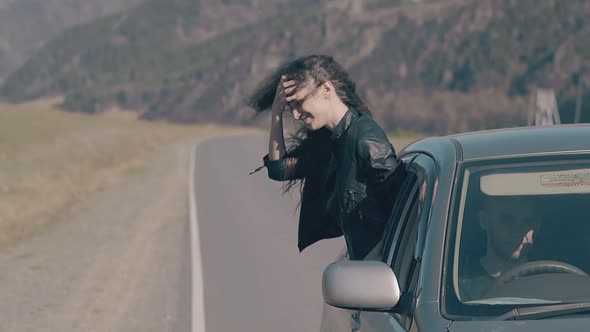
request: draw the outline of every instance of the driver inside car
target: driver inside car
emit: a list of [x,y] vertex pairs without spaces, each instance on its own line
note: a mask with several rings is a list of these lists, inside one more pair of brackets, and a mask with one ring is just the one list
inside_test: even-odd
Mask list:
[[529,250],[533,243],[533,237],[540,224],[536,215],[533,202],[526,198],[510,196],[487,196],[481,203],[477,216],[479,225],[485,233],[486,243],[485,253],[479,260],[475,260],[467,266],[467,275],[461,278],[461,296],[463,301],[482,299],[494,282],[503,272],[528,261],[527,256]]

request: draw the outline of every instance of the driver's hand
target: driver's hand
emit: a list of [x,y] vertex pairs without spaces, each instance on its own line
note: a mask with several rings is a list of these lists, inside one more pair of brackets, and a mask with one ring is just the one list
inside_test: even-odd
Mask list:
[[528,249],[532,246],[533,242],[534,230],[529,230],[523,238],[522,242],[521,243],[517,249],[512,255],[511,259],[519,259],[522,257],[526,256]]

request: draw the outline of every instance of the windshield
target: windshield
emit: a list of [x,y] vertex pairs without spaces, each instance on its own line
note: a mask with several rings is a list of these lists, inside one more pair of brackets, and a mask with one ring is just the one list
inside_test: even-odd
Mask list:
[[586,301],[590,300],[590,233],[590,160],[531,160],[525,162],[497,163],[489,162],[466,165],[460,180],[459,199],[456,205],[454,233],[450,248],[449,271],[447,287],[455,303],[454,312],[475,315],[492,314],[492,307],[502,311],[507,305],[512,307]]

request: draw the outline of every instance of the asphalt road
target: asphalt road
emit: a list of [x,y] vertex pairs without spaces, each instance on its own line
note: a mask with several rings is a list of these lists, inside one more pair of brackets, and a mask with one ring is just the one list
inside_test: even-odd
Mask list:
[[242,331],[264,332],[269,331],[319,331],[322,304],[321,277],[324,267],[336,258],[343,248],[342,238],[322,241],[300,253],[297,248],[297,226],[298,220],[297,205],[300,195],[282,195],[281,183],[268,179],[266,169],[252,175],[247,174],[261,164],[268,145],[267,136],[238,136],[212,139],[203,142],[197,147],[195,165],[195,181],[200,250],[202,266],[205,323],[207,332]]
[[[343,246],[342,239],[323,241],[300,254],[297,249],[297,197],[281,196],[281,184],[268,179],[264,170],[251,176],[247,174],[260,164],[267,145],[265,136],[208,139],[196,149],[195,181],[199,236],[191,241],[187,197],[188,177],[194,142],[179,142],[156,153],[143,169],[135,171],[124,181],[88,197],[59,217],[53,226],[10,247],[0,249],[0,332],[51,331],[160,332],[164,331],[185,332],[195,326],[195,312],[204,310],[206,332],[251,331],[315,331],[319,329],[321,310],[321,274],[324,267],[336,257]],[[203,307],[191,307],[195,286],[191,281],[202,279]],[[193,275],[195,256],[201,261],[202,275]],[[199,247],[190,249],[198,241]]]

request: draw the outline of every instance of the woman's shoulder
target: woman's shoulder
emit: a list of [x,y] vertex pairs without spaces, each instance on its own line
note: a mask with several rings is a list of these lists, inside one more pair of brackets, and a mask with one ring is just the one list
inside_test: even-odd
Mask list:
[[363,141],[370,140],[374,141],[376,140],[383,141],[389,143],[389,139],[385,131],[371,116],[361,113],[357,120],[356,133],[356,138],[359,143]]
[[359,122],[357,128],[355,137],[356,153],[358,158],[367,158],[370,156],[394,155],[396,154],[395,150],[386,133],[374,120],[367,116],[363,119],[359,118]]

